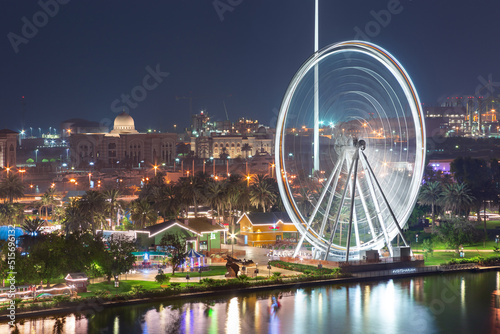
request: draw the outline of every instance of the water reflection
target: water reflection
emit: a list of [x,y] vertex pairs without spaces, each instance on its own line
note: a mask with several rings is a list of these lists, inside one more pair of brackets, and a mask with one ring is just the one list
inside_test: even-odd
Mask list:
[[[449,275],[330,286],[242,294],[236,297],[222,295],[217,298],[174,300],[166,302],[105,309],[100,312],[81,315],[71,314],[64,317],[51,317],[40,319],[30,319],[20,322],[17,327],[20,333],[99,333],[104,330],[108,333],[306,333],[326,332],[375,333],[425,333],[454,332],[458,333],[475,332],[487,333],[494,329],[500,329],[500,273],[493,273]],[[271,296],[277,297],[282,307],[276,312],[270,312]],[[10,328],[5,324],[0,324],[0,333],[8,333]]]

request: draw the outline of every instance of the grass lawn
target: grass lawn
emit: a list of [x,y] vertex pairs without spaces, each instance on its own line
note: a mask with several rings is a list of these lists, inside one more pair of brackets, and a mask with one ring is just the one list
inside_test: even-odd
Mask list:
[[[202,277],[212,276],[221,275],[225,275],[227,271],[226,267],[224,266],[210,266],[210,270],[208,271],[203,271],[202,273]],[[177,272],[172,276],[177,277],[184,277],[189,273],[191,277],[199,277],[199,274],[200,275],[198,271],[193,271],[195,272]],[[166,274],[170,277],[172,275]]]
[[[133,285],[138,285],[142,286],[146,290],[158,290],[162,289],[158,283],[152,281],[132,280],[120,281],[119,287],[117,288],[114,287],[114,280],[112,280],[111,283],[106,282],[102,282],[88,285],[87,289],[88,291],[84,293],[78,293],[78,295],[82,297],[86,297],[95,296],[95,292],[100,290],[104,290],[109,291],[111,295],[113,295],[130,292]],[[190,286],[195,286],[199,285],[198,281],[191,282],[183,282],[179,283],[181,287]]]
[[[434,252],[432,256],[428,256],[425,260],[425,265],[439,265],[450,260],[455,259],[459,259],[459,255],[454,252]],[[465,258],[471,258],[476,256],[489,257],[494,256],[498,256],[498,254],[493,252],[480,252],[480,253],[473,251],[465,251]],[[415,254],[423,254],[419,252],[415,252]]]
[[125,293],[130,291],[133,285],[141,285],[144,289],[149,290],[161,289],[160,285],[154,281],[129,280],[120,281],[119,287],[117,288],[114,287],[114,280],[109,283],[107,281],[88,285],[87,290],[89,291],[85,293],[80,293],[77,295],[84,296],[91,296],[95,295],[95,292],[101,290],[106,290],[113,294]]

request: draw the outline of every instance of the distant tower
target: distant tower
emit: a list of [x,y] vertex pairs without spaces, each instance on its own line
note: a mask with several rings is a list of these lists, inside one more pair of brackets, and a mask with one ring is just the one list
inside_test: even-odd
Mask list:
[[22,110],[21,117],[21,129],[24,130],[25,124],[26,107],[25,98],[26,97],[22,96],[21,101]]

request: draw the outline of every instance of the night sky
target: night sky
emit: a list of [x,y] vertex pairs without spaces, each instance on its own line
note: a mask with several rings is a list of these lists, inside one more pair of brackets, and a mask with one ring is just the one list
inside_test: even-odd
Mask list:
[[[174,123],[183,128],[189,124],[189,101],[184,99],[176,100],[176,96],[193,96],[193,112],[204,109],[216,120],[225,120],[224,101],[231,121],[240,117],[257,118],[262,123],[273,126],[283,96],[290,80],[299,67],[313,53],[314,19],[314,0],[218,0],[219,12],[215,9],[213,0],[113,1],[65,1],[52,16],[41,14],[42,8],[37,1],[2,0],[0,4],[1,55],[0,128],[20,129],[22,120],[21,96],[25,97],[25,129],[42,127],[45,133],[49,126],[58,127],[61,121],[77,117],[109,124],[119,110],[127,107],[140,131],[149,128],[170,131]],[[500,2],[496,0],[457,1],[453,0],[426,1],[422,0],[346,1],[320,0],[320,47],[355,38],[357,28],[372,41],[392,53],[403,65],[412,78],[422,101],[428,105],[437,104],[444,96],[473,94],[478,85],[491,77],[494,89],[500,90],[500,32]],[[122,94],[130,95],[133,90],[141,101],[129,101],[133,108],[121,101]],[[36,34],[25,27],[23,36],[23,25],[32,25],[35,19],[39,26]],[[374,14],[381,12],[382,23],[377,23]],[[158,72],[155,79],[149,73]],[[41,1],[54,4],[55,0]],[[52,4],[48,10],[55,11]]]

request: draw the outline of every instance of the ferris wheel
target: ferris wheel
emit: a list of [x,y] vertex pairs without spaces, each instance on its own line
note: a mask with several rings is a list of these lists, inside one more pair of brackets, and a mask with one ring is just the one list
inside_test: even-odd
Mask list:
[[359,41],[348,41],[329,46],[317,52],[305,62],[293,78],[284,97],[278,118],[276,133],[276,173],[281,196],[285,207],[301,236],[295,251],[295,256],[305,240],[312,246],[316,258],[342,260],[359,259],[363,251],[374,249],[379,250],[387,246],[392,255],[391,242],[399,233],[404,244],[408,245],[402,233],[416,201],[424,169],[425,153],[425,137],[424,120],[418,95],[406,71],[393,56],[383,49],[371,43]]

